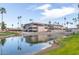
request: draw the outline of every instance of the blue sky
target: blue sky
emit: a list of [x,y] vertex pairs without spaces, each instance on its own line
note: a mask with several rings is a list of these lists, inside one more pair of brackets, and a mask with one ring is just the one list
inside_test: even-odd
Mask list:
[[[74,22],[72,20],[73,17],[77,15],[76,12],[74,12],[76,9],[76,5],[78,4],[74,4],[70,3],[69,4],[65,3],[66,4],[62,3],[64,4],[60,3],[62,4],[58,3],[51,3],[53,4],[45,3],[5,3],[7,4],[0,3],[0,7],[2,7],[6,8],[7,12],[8,13],[4,14],[4,20],[8,27],[13,27],[10,25],[14,24],[14,27],[17,27],[17,23],[18,21],[17,17],[20,16],[22,16],[21,21],[22,24],[29,23],[30,22],[29,19],[33,19],[33,22],[48,23],[49,19],[52,23],[53,24],[56,20],[56,22],[60,22],[60,24],[65,23],[63,19],[65,17],[67,17],[67,20],[66,21]],[[75,27],[75,25],[69,25],[69,27]],[[0,17],[1,19],[1,14]]]

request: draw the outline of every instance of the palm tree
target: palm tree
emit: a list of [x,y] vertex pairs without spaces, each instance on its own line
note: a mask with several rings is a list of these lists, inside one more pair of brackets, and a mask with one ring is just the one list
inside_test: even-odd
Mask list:
[[33,22],[33,19],[29,19],[30,22]]
[[77,19],[78,19],[77,22],[78,20],[77,28],[79,28],[79,2],[77,6],[78,10],[77,8],[78,12],[77,10],[78,14],[78,16]]
[[15,24],[12,24],[12,29],[14,25]]
[[75,18],[73,18],[74,22],[77,22],[77,19]]
[[73,25],[73,22],[70,22],[71,25]]
[[49,21],[49,24],[51,24],[51,21]]
[[56,20],[54,23],[55,24],[57,24]]
[[49,30],[51,33],[51,21],[49,21]]
[[2,21],[1,28],[2,31],[6,29],[6,23],[5,25],[4,21]]
[[79,12],[78,15],[78,17],[77,20],[78,18],[77,22],[78,20],[77,28],[79,28]]
[[75,18],[71,19],[74,21],[75,24],[78,20]]
[[79,3],[78,5],[78,24],[79,22]]
[[21,20],[19,20],[23,17],[22,16],[18,16],[17,18],[18,20],[18,24],[17,22],[18,25],[18,29],[20,25],[21,27]]
[[66,17],[63,19],[66,20]]
[[3,23],[3,14],[6,13],[6,9],[2,7],[1,9],[0,7],[0,13],[2,17],[1,19]]
[[68,29],[69,22],[67,20],[66,25],[67,23],[67,27]]
[[[2,22],[1,27],[3,28],[3,14],[6,13],[6,9],[2,7],[1,9],[0,7],[0,13],[2,17],[1,18]],[[3,30],[4,29],[2,29],[2,30]]]
[[[67,25],[67,30],[68,28],[68,24],[69,26],[70,22],[67,21],[66,23],[66,19],[67,20],[66,16],[64,19],[65,20],[66,24],[63,25]],[[71,24],[72,24],[73,23],[71,23]]]
[[64,21],[65,23],[67,19],[65,18],[67,17],[64,17]]
[[[67,22],[65,21],[67,20],[65,16],[64,18],[64,22]],[[64,25],[68,24],[66,23],[64,23]]]
[[57,22],[57,26],[58,25],[61,23]]

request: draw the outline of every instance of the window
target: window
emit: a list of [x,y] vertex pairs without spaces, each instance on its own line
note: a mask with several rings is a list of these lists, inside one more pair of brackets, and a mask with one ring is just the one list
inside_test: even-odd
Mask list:
[[27,29],[37,29],[37,27],[30,27]]
[[35,30],[29,30],[29,32],[38,32]]
[[45,27],[45,29],[48,29],[48,27]]

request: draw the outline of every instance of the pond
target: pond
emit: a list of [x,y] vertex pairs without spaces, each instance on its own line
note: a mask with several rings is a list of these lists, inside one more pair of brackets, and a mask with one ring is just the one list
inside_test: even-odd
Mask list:
[[11,37],[3,39],[0,39],[0,55],[30,55],[38,52],[41,51],[41,50],[51,46],[53,43],[53,39],[51,35],[32,35],[28,36],[19,36]]

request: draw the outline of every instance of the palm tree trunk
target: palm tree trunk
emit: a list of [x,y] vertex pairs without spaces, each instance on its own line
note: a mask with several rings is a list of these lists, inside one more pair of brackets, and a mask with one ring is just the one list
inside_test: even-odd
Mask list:
[[2,19],[1,19],[3,23],[3,12],[2,14]]
[[19,27],[19,18],[18,20],[18,29]]
[[19,21],[20,23],[20,25],[19,25],[21,29],[21,18]]
[[[3,13],[0,15],[2,16],[1,21],[1,25],[2,27],[3,17]],[[2,31],[4,30],[2,29],[1,29]]]
[[78,25],[79,23],[79,12],[78,14]]
[[67,23],[67,27],[68,29],[68,25]]

